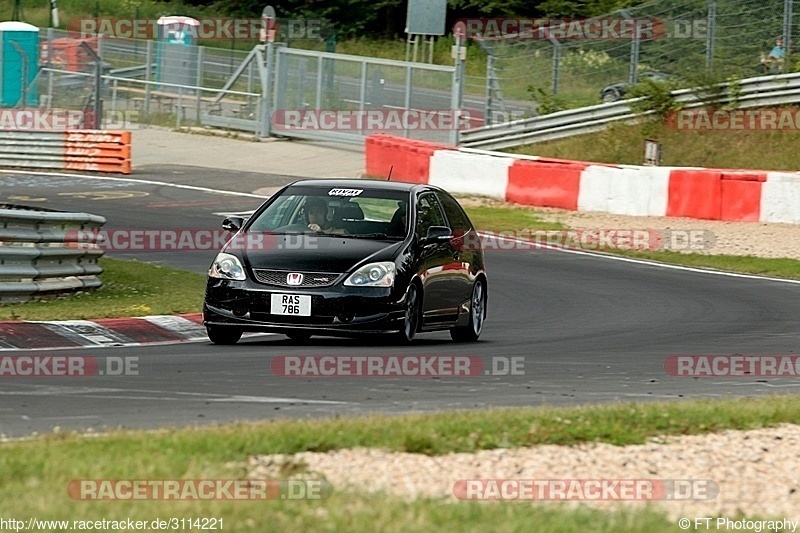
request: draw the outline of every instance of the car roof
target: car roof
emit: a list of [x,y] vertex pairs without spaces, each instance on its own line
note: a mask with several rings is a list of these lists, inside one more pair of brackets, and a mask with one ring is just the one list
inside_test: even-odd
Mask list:
[[326,188],[334,187],[347,188],[357,188],[369,190],[413,191],[415,190],[432,189],[438,190],[438,188],[423,184],[393,181],[362,179],[350,179],[330,178],[328,179],[304,179],[293,182],[288,186],[302,186]]

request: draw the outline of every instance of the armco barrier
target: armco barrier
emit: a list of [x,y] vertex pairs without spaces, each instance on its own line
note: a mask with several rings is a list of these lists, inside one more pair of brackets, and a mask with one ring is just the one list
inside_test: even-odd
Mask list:
[[506,154],[467,148],[455,148],[380,134],[367,138],[366,162],[367,174],[384,177],[393,164],[392,180],[434,184],[455,193],[484,195],[526,205],[639,216],[667,216],[714,220],[776,222],[800,224],[800,173],[747,170],[611,165]]
[[129,174],[131,170],[131,131],[81,130],[56,131],[44,130],[0,130],[0,167],[14,167],[105,172]]
[[[97,276],[103,272],[97,261],[103,254],[103,250],[84,239],[79,240],[79,236],[88,234],[90,230],[100,228],[106,221],[104,217],[85,213],[73,213],[33,210],[17,206],[0,205],[0,303],[27,301],[37,296],[97,289],[103,284]],[[79,230],[88,230],[80,235]]]

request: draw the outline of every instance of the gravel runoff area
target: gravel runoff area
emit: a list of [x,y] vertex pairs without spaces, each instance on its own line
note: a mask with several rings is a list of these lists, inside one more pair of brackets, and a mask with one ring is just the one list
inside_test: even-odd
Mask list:
[[[686,218],[646,217],[618,215],[593,212],[576,212],[553,209],[538,209],[543,219],[561,223],[573,229],[633,229],[663,231],[677,231],[685,232],[697,230],[704,231],[703,239],[704,245],[680,251],[705,254],[750,255],[766,258],[785,258],[800,259],[800,225],[784,223],[737,222],[701,220]],[[669,249],[669,238],[664,244]]]
[[[618,506],[641,508],[649,504],[665,512],[671,519],[718,516],[733,519],[741,516],[800,521],[800,426],[785,424],[774,428],[745,431],[727,431],[704,435],[656,438],[643,445],[616,446],[596,443],[571,446],[539,445],[526,448],[500,449],[435,456],[363,448],[332,451],[327,453],[305,452],[292,455],[271,455],[250,457],[250,478],[279,478],[288,466],[302,468],[303,477],[323,477],[338,491],[380,492],[408,499],[427,498],[456,501],[455,486],[461,480],[560,480],[568,482],[564,495],[579,487],[569,480],[606,480],[607,497],[628,498],[638,493],[624,491],[622,486],[638,479],[640,500],[591,500],[599,493],[586,483],[584,492],[572,492],[577,498],[584,494],[585,500],[558,501],[558,505],[583,504],[608,509]],[[676,499],[660,498],[660,480],[697,480],[692,484],[680,483]],[[491,495],[495,486],[484,482],[473,495],[479,498]],[[551,501],[561,498],[554,485]],[[527,499],[535,499],[539,490],[534,488]],[[609,481],[627,480],[615,488]],[[653,498],[646,500],[651,485]]]
[[[596,443],[571,446],[538,445],[527,448],[491,450],[431,457],[423,455],[364,448],[341,450],[324,453],[307,452],[290,455],[253,456],[250,460],[250,474],[252,478],[279,477],[289,464],[304,467],[304,476],[323,476],[338,491],[347,490],[383,492],[405,498],[428,498],[457,501],[453,486],[460,480],[490,479],[537,480],[701,480],[693,486],[697,497],[704,488],[709,490],[705,498],[640,501],[560,501],[558,505],[584,504],[603,508],[653,505],[674,520],[698,517],[758,517],[764,519],[800,521],[800,426],[786,424],[773,428],[745,431],[726,431],[704,435],[656,438],[643,445],[617,446]],[[560,222],[573,229],[705,230],[711,235],[702,249],[690,250],[700,253],[744,255],[800,259],[800,226],[790,224],[708,221],[680,218],[640,217],[536,208],[545,220]],[[465,204],[491,204],[496,202],[472,198],[460,200]],[[488,496],[494,485],[484,484],[476,494]],[[708,499],[717,487],[719,493]]]
[[[572,229],[599,230],[644,230],[659,234],[663,233],[663,248],[689,253],[738,255],[743,256],[751,255],[766,258],[785,258],[800,259],[800,224],[747,222],[734,222],[675,218],[618,215],[598,212],[579,212],[550,208],[532,207],[541,219],[550,222],[558,222]],[[693,231],[702,231],[695,236],[702,239],[702,245],[698,242],[697,246],[684,246],[684,241],[678,241],[678,247],[674,247],[669,236],[672,231],[684,236]],[[464,205],[506,206],[513,205],[490,199],[471,197],[459,197],[459,201]]]

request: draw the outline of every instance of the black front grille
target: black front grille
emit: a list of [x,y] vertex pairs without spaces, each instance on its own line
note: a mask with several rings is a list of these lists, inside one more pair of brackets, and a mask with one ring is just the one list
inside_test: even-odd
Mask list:
[[[309,272],[296,272],[279,270],[253,269],[256,281],[263,284],[282,287],[320,287],[332,285],[340,275],[335,273]],[[289,284],[287,278],[289,274],[302,274],[302,282],[299,284]]]

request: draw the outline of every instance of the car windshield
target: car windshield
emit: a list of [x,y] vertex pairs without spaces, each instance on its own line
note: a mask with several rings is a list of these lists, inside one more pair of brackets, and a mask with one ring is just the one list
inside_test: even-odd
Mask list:
[[407,191],[362,189],[332,185],[324,188],[296,186],[287,188],[253,219],[246,230],[276,233],[303,233],[379,239],[402,239],[407,235],[409,195]]

